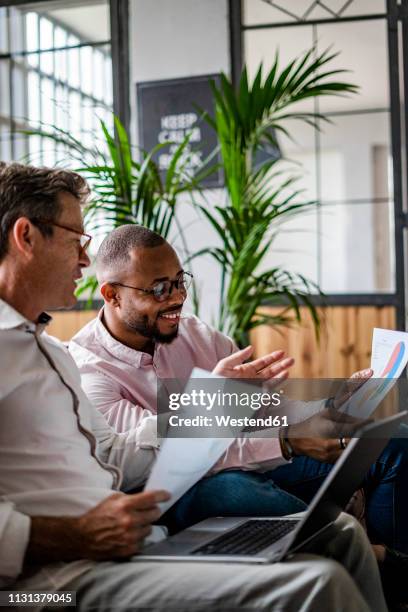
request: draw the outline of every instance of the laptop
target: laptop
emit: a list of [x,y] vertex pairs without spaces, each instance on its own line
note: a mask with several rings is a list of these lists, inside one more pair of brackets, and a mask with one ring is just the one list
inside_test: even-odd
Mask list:
[[207,519],[161,542],[147,546],[141,554],[134,556],[133,560],[190,561],[223,562],[227,561],[251,563],[273,563],[287,558],[297,551],[319,553],[321,544],[328,539],[334,522],[361,484],[370,466],[374,463],[401,422],[407,418],[408,410],[365,426],[356,432],[356,437],[352,439],[319,489],[307,510],[299,515],[288,517],[219,517]]

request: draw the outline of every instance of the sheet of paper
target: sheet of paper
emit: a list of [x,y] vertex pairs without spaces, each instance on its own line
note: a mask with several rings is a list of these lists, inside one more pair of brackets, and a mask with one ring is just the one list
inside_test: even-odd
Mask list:
[[[171,501],[159,505],[164,513],[169,508],[187,491],[207,473],[234,441],[234,437],[218,438],[185,437],[175,438],[169,437],[164,440],[157,458],[145,487],[145,490],[157,490],[162,489],[168,491],[171,495]],[[222,390],[228,379],[219,377],[199,368],[194,368],[184,391],[189,391],[195,385],[193,380],[199,378],[210,379],[218,379],[217,387]],[[253,391],[253,387],[241,382],[237,379],[234,383],[234,390],[238,393],[243,390]],[[251,407],[241,408],[240,416],[252,414]]]
[[372,343],[371,368],[374,372],[372,378],[365,383],[352,397],[348,403],[345,411],[352,415],[362,417],[369,417],[392,388],[404,369],[408,361],[408,333],[384,329],[374,328],[373,332]]
[[374,371],[373,378],[398,378],[401,374],[407,363],[408,359],[408,333],[390,330],[376,328],[373,330],[371,367]]
[[159,504],[163,513],[168,509],[186,492],[207,473],[234,440],[230,438],[209,439],[203,438],[167,438],[163,443],[158,457],[153,467],[144,490],[167,490],[171,495],[171,501]]

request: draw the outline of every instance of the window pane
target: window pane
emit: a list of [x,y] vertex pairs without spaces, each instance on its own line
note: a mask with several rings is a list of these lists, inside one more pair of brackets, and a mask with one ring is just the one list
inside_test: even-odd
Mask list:
[[47,19],[43,17],[40,20],[40,49],[49,49],[53,48],[54,44],[53,31],[53,26],[52,22]]
[[386,0],[354,0],[346,9],[344,12],[344,16],[365,15],[376,13],[381,14],[385,13],[386,9]]
[[358,93],[342,97],[333,97],[325,96],[318,102],[322,112],[339,111],[346,111],[360,109],[389,108],[389,100],[388,56],[387,47],[387,25],[385,20],[366,21],[337,23],[328,25],[317,26],[317,35],[319,52],[331,47],[334,51],[340,51],[339,55],[331,61],[328,66],[329,70],[344,69],[350,71],[335,77],[356,84],[359,88]]
[[21,122],[26,115],[26,101],[27,97],[26,90],[27,85],[26,78],[26,71],[14,64],[12,72],[12,112],[15,118]]
[[[79,49],[74,48],[67,51],[68,65],[68,82],[71,88],[80,88],[79,55]],[[70,36],[68,39],[68,46],[78,44],[78,40],[74,37]]]
[[40,55],[40,70],[44,73],[48,75],[52,75],[54,71],[54,53],[52,52],[41,52]]
[[81,100],[79,94],[76,92],[70,92],[69,97],[69,129],[71,133],[75,138],[80,139],[81,137]]
[[30,93],[28,97],[28,117],[30,124],[34,126],[38,126],[41,120],[40,101],[40,79],[38,73],[30,70],[28,77],[28,89]]
[[39,25],[38,14],[30,12],[25,15],[26,37],[26,45],[27,51],[35,51],[27,56],[27,60],[28,64],[34,67],[38,66],[39,56],[36,52],[39,48],[39,40],[38,31]]
[[95,50],[94,53],[94,95],[98,100],[102,100],[104,96],[105,70],[104,72],[104,57],[100,50]]
[[67,88],[59,85],[57,85],[56,90],[56,126],[60,129],[65,131],[68,130],[69,109],[68,104],[68,92]]
[[[284,269],[296,273],[300,273],[313,282],[318,282],[318,244],[316,240],[316,236],[318,231],[318,218],[315,206],[311,207],[308,211],[304,211],[298,216],[279,226],[279,230],[270,250],[265,258],[261,269],[265,270],[271,267],[280,266]],[[274,227],[272,226],[271,231],[278,230],[278,226]]]
[[[333,183],[333,174],[324,171],[323,166],[320,174],[320,184],[322,201],[357,200],[364,199],[369,200],[380,197],[391,199],[392,195],[391,181],[388,177],[388,162],[390,153],[389,112],[338,116],[332,117],[333,124],[323,124],[320,136],[321,158],[324,167],[326,155],[337,155],[339,161],[336,173],[337,180]],[[387,177],[380,193],[376,187],[375,178],[380,171]],[[381,169],[378,160],[374,155],[377,147],[383,147],[387,152],[382,161]]]
[[113,106],[113,102],[112,73],[112,65],[111,58],[107,55],[105,55],[105,103],[109,106]]
[[283,159],[279,163],[279,169],[284,170],[292,177],[298,177],[293,189],[302,190],[302,198],[306,201],[316,201],[318,197],[317,172],[317,161],[315,151],[315,141],[316,135],[314,130],[309,124],[293,123],[285,126],[292,138],[290,138],[280,133],[276,136]]
[[55,98],[54,93],[54,84],[52,80],[44,77],[41,81],[41,116],[42,122],[48,125],[52,125],[55,121],[54,114],[55,103],[54,102]]
[[[60,80],[65,82],[67,79],[67,50],[55,51],[55,74],[56,78]],[[55,27],[55,48],[61,48],[67,46],[67,33],[61,27]]]
[[92,80],[93,71],[92,60],[93,52],[91,47],[83,47],[80,51],[80,63],[81,77],[82,91],[90,95],[93,93],[93,78]]
[[324,206],[322,213],[321,247],[322,251],[322,279],[321,288],[328,293],[344,292],[349,293],[362,293],[391,292],[395,291],[394,280],[394,255],[392,235],[393,223],[393,208],[390,202],[355,204],[340,204]]
[[51,9],[47,10],[47,14],[51,20],[55,20],[56,23],[61,24],[68,30],[73,33],[83,42],[102,42],[110,40],[110,14],[109,3],[105,0],[87,2],[86,0],[82,0],[79,2],[69,2],[60,0],[59,5],[53,1]]
[[[247,31],[244,36],[245,62],[247,66],[250,79],[254,78],[262,62],[264,75],[266,75],[272,67],[277,52],[279,52],[279,64],[280,70],[283,70],[289,63],[312,47],[313,43],[313,31],[312,27],[307,26],[298,28],[294,34],[294,28],[286,27],[269,30],[263,30]],[[314,109],[312,100],[307,100],[297,104],[296,108],[300,111],[310,112]]]
[[[341,52],[328,66],[329,70],[346,69],[350,72],[332,77],[357,84],[360,89],[358,94],[345,97],[323,97],[318,102],[310,100],[303,110],[323,112],[332,123],[321,122],[321,132],[316,132],[298,122],[285,125],[293,138],[293,143],[279,133],[279,143],[283,156],[299,163],[300,184],[305,190],[305,196],[320,203],[315,212],[315,226],[306,220],[303,227],[311,230],[298,239],[280,235],[270,257],[276,257],[276,247],[282,246],[292,253],[281,261],[295,271],[313,270],[312,260],[315,256],[315,277],[325,292],[369,292],[394,291],[394,277],[392,183],[391,163],[387,32],[385,19],[337,22],[314,25],[319,52],[328,48]],[[269,68],[278,47],[283,67],[313,45],[313,27],[307,24],[300,26],[245,31],[245,50],[246,58],[252,77],[260,63]],[[267,23],[268,2],[245,2],[246,21]],[[385,9],[385,2],[365,2],[356,0],[347,5],[348,14],[382,13]],[[341,11],[340,3],[334,0],[316,4],[308,19],[323,17],[315,11]],[[278,4],[293,12],[302,10],[313,2],[288,2],[280,0]],[[299,245],[307,254],[296,257]],[[281,21],[290,22],[290,16],[280,16]],[[369,261],[366,271],[363,263]]]
[[[0,90],[7,93],[0,96],[0,126],[10,131],[11,122],[15,124],[17,132],[13,133],[14,151],[2,144],[2,152],[7,151],[6,159],[29,153],[37,157],[38,163],[53,163],[62,156],[68,165],[78,165],[74,150],[66,151],[65,146],[48,139],[32,137],[19,136],[18,130],[37,128],[43,122],[48,130],[51,126],[66,131],[90,145],[94,145],[97,112],[110,115],[112,102],[111,53],[110,49],[109,4],[106,0],[94,0],[75,2],[73,7],[63,0],[55,0],[50,3],[20,5],[6,9],[0,7],[0,43],[3,47],[8,42],[5,34],[11,27],[12,57],[10,70],[10,59],[0,60]],[[13,109],[8,108],[10,95],[13,101]]]
[[9,12],[9,22],[8,27],[10,28],[9,35],[9,51],[13,52],[17,52],[25,50],[25,37],[23,15],[19,10],[13,7],[10,7]]
[[56,154],[55,145],[54,141],[48,138],[43,138],[43,148],[42,152],[43,158],[43,162],[45,166],[54,166],[56,162]]
[[28,153],[28,144],[27,137],[19,133],[16,133],[13,138],[13,159],[18,160],[26,161],[26,157]]
[[10,64],[9,60],[0,60],[0,92],[2,92],[0,96],[0,115],[7,117],[10,113],[10,84],[9,80]]
[[85,100],[83,105],[82,114],[83,121],[82,142],[86,147],[90,148],[93,146],[95,137],[94,136],[95,133],[94,128],[95,114],[95,110],[89,100]]
[[346,0],[326,0],[320,3],[313,0],[280,0],[273,5],[263,0],[244,0],[244,14],[243,21],[245,25],[263,24],[285,22],[296,22],[301,20],[326,19],[356,15],[383,14],[386,9],[386,0],[351,0],[351,2],[346,2]]
[[8,32],[7,7],[0,7],[0,52],[5,53],[9,51],[8,38]]

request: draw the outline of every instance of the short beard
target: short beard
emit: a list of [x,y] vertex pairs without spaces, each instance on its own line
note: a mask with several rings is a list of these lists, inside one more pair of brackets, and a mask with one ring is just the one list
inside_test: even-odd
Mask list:
[[178,327],[172,332],[168,334],[162,334],[158,328],[157,323],[149,324],[147,314],[138,318],[128,318],[124,321],[128,329],[136,332],[155,343],[168,344],[172,342],[178,335],[179,330]]

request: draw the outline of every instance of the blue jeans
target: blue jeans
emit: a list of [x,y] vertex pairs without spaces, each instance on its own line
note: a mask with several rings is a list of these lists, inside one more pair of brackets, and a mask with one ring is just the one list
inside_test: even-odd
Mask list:
[[[222,472],[202,480],[189,490],[162,518],[172,533],[211,516],[258,516],[283,515],[304,510],[333,466],[301,455],[296,458],[291,462],[266,473],[246,472],[237,470]],[[408,554],[408,438],[395,438],[390,441],[378,459],[371,467],[362,484],[366,494],[366,519],[368,535],[373,542],[383,543]]]
[[[366,496],[366,503],[365,516],[368,534],[372,542],[384,544],[408,554],[408,438],[393,438],[388,444],[377,460],[371,467],[362,483]],[[292,463],[279,467],[267,474],[278,486],[302,499],[305,503],[309,503],[331,469],[332,465],[323,463],[307,457],[302,456],[294,459]]]
[[302,511],[308,506],[294,495],[283,490],[276,485],[268,474],[235,470],[216,473],[212,476],[204,478],[195,485],[173,506],[162,516],[159,522],[166,525],[172,534],[207,518],[217,516],[278,516]]

